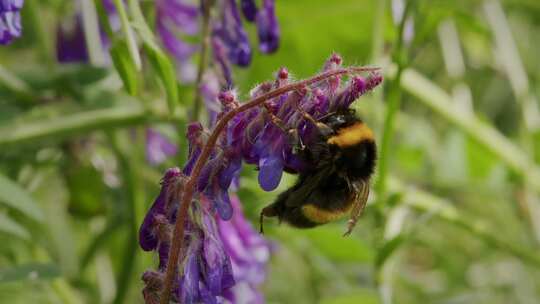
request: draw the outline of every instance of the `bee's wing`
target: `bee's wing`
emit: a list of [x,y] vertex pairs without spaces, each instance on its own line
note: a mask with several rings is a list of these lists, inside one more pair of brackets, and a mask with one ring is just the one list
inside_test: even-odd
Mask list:
[[344,234],[345,237],[350,234],[354,228],[358,219],[362,213],[366,205],[369,195],[370,187],[369,180],[362,180],[352,184],[355,194],[353,198],[354,202],[353,201],[353,206],[350,214],[350,218],[348,222],[347,230]]
[[298,184],[294,186],[292,190],[289,194],[285,203],[289,207],[297,207],[305,204],[307,199],[313,192],[313,191],[319,187],[321,183],[327,175],[327,170],[320,170],[306,176],[302,178]]

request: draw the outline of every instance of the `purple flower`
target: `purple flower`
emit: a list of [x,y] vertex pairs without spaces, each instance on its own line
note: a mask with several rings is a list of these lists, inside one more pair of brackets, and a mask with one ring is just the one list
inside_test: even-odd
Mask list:
[[169,157],[176,155],[177,151],[177,146],[174,144],[167,138],[156,130],[151,128],[146,128],[146,158],[149,163],[153,165],[157,165],[162,163]]
[[[76,15],[63,21],[57,28],[56,41],[56,53],[58,62],[63,63],[87,63],[89,59],[83,27],[81,13],[79,10]],[[121,28],[119,17],[117,13],[116,8],[112,0],[102,0],[103,6],[107,14],[110,26],[113,31],[117,31]],[[107,57],[107,63],[111,62],[110,61],[108,50],[111,44],[109,38],[100,27],[100,37],[103,48],[103,51]]]
[[245,218],[242,211],[241,204],[237,196],[232,196],[231,201],[233,206],[234,214],[230,221],[218,220],[219,232],[227,253],[230,257],[232,262],[232,268],[236,285],[226,292],[225,297],[232,303],[263,303],[262,299],[262,295],[258,290],[258,286],[265,280],[266,274],[266,267],[270,257],[271,249],[270,245],[260,234],[255,231],[250,223]]
[[0,45],[9,43],[15,38],[21,37],[22,30],[20,12],[24,3],[24,0],[0,0]]
[[257,7],[255,1],[256,0],[241,0],[241,7],[243,14],[247,21],[254,22],[257,14]]
[[[212,30],[212,46],[214,57],[223,72],[225,71],[225,79],[229,88],[232,83],[228,66],[230,62],[240,66],[247,66],[251,63],[252,52],[250,44],[240,16],[240,9],[247,21],[252,22],[256,21],[259,35],[260,48],[263,53],[270,53],[276,50],[279,44],[279,30],[275,13],[274,0],[264,0],[261,8],[258,8],[254,0],[242,0],[239,8],[236,0],[217,0],[213,3],[217,13],[211,15],[210,25]],[[188,0],[156,0],[156,28],[165,48],[175,57],[181,69],[184,69],[192,55],[196,52],[198,47],[185,38],[199,34],[199,24],[202,14],[201,10],[204,4],[203,0],[199,6]]]
[[169,168],[166,172],[161,182],[162,185],[161,190],[145,217],[143,222],[139,230],[139,243],[142,249],[146,251],[149,251],[157,249],[160,238],[160,232],[163,232],[163,228],[164,224],[163,217],[167,219],[172,216],[170,208],[171,201],[174,197],[174,190],[178,185],[184,181],[185,177],[181,171],[177,168]]
[[216,22],[214,26],[213,33],[217,38],[219,38],[228,49],[227,53],[230,61],[240,66],[248,66],[251,61],[251,48],[249,44],[248,38],[241,21],[237,4],[235,0],[223,0],[217,5],[220,5],[220,11],[221,15],[219,21]]
[[[210,213],[207,207],[210,201],[201,194],[199,203],[193,204],[185,225],[184,241],[182,250],[183,254],[177,262],[181,267],[182,271],[176,275],[173,300],[178,303],[217,303],[228,289],[232,287],[235,283],[231,261],[226,251],[218,230],[215,217]],[[161,288],[169,254],[171,234],[176,218],[177,205],[186,179],[178,167],[167,170],[163,179],[161,191],[145,217],[139,231],[139,244],[144,251],[158,251],[159,261],[158,271],[148,271],[144,273],[142,278],[145,283],[143,295],[147,303],[155,303],[159,298],[159,292]]]
[[85,62],[89,60],[82,23],[80,15],[78,16],[61,24],[57,29],[56,52],[58,61],[62,63]]
[[[378,85],[382,80],[382,75],[373,72],[366,77],[355,76],[344,82],[341,77],[335,76],[278,96],[266,101],[265,105],[238,113],[219,135],[195,183],[195,201],[186,220],[181,252],[185,254],[176,262],[182,270],[176,276],[173,301],[185,303],[221,303],[225,299],[234,303],[261,303],[262,297],[256,288],[265,279],[265,267],[270,254],[269,244],[257,234],[243,216],[239,200],[235,195],[229,196],[229,189],[238,175],[243,162],[255,164],[259,166],[259,183],[264,190],[271,191],[279,184],[283,171],[296,172],[308,166],[317,165],[297,156],[295,149],[299,142],[309,147],[320,134],[312,122],[306,119],[306,113],[318,120],[335,111],[348,111],[352,102]],[[169,253],[172,228],[176,220],[177,202],[181,196],[186,176],[191,174],[195,163],[200,156],[209,134],[199,122],[188,125],[189,157],[183,170],[171,169],[165,175],[161,192],[145,218],[140,230],[140,245],[145,250],[156,250],[159,256],[158,273],[148,272],[143,278],[146,284],[143,293],[149,304],[156,299],[156,286],[160,286],[160,276],[165,270]],[[214,105],[217,120],[241,106],[234,91],[225,91],[218,94]],[[289,72],[284,68],[280,68],[275,81],[262,83],[250,92],[252,98],[289,84]],[[339,55],[333,54],[323,66],[323,71],[330,71],[340,67],[342,61]],[[215,107],[219,103],[221,112]],[[288,134],[297,134],[294,138]]]
[[263,0],[263,6],[258,12],[256,16],[256,20],[259,40],[259,45],[261,52],[266,53],[272,53],[276,51],[279,45],[279,29],[275,12],[275,5],[274,0]]
[[176,33],[180,33],[184,35],[194,35],[199,31],[198,22],[199,12],[198,7],[189,3],[189,1],[177,0],[158,0],[156,3],[156,12],[158,17],[156,19],[156,27],[165,48],[175,57],[177,61],[184,62],[191,57],[191,55],[198,49],[195,45],[187,42],[177,36]]

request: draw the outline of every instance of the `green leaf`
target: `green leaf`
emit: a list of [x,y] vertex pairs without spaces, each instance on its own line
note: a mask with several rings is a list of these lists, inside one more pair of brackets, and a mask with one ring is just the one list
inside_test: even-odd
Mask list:
[[9,179],[5,175],[0,174],[0,202],[34,220],[39,221],[43,221],[43,214],[39,206],[33,199],[28,192],[19,185]]
[[49,263],[47,264],[29,264],[21,265],[13,267],[0,269],[0,283],[12,282],[16,281],[29,280],[34,280],[43,279],[47,280],[56,278],[60,276],[60,272],[58,267],[54,264]]
[[378,252],[377,257],[376,255],[375,265],[377,269],[380,269],[386,261],[399,247],[406,239],[406,235],[402,234],[398,234],[389,240],[384,243],[382,247]]
[[39,139],[46,139],[50,138],[56,140],[79,134],[96,130],[101,130],[113,127],[122,126],[145,121],[148,114],[140,104],[136,103],[132,103],[128,106],[124,105],[76,112],[72,113],[64,113],[45,119],[35,119],[28,121],[16,121],[7,123],[0,125],[0,145],[28,143],[32,143]]
[[116,40],[113,45],[110,51],[111,55],[114,65],[120,76],[128,93],[131,95],[136,95],[138,90],[138,72],[136,67],[130,56],[130,52],[126,41],[122,40]]
[[30,238],[30,233],[22,226],[10,218],[6,215],[2,213],[0,213],[0,233],[3,233],[10,234],[25,240],[29,240]]
[[148,43],[144,43],[144,48],[147,54],[151,64],[158,74],[164,86],[165,90],[167,94],[167,99],[169,110],[173,112],[177,104],[179,98],[178,95],[178,88],[176,80],[175,70],[173,65],[167,56],[156,46],[152,44]]

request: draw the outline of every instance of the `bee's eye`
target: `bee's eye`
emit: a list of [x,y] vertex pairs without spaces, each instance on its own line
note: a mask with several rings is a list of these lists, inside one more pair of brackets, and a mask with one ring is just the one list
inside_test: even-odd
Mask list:
[[328,125],[332,128],[334,129],[338,129],[338,128],[346,123],[346,120],[344,116],[342,115],[334,115],[328,119],[327,124]]

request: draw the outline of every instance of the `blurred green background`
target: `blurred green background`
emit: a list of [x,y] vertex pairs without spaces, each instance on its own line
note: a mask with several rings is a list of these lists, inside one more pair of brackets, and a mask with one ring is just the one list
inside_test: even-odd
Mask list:
[[[386,78],[382,86],[355,104],[360,115],[375,130],[381,154],[370,202],[352,237],[341,237],[345,221],[310,230],[296,230],[268,222],[266,236],[277,244],[263,289],[267,303],[379,304],[386,303],[540,303],[540,116],[538,105],[540,90],[540,0],[475,1],[418,0],[410,5],[402,36],[391,14],[396,1],[368,1],[276,0],[276,6],[282,37],[278,53],[268,56],[256,52],[250,68],[233,70],[242,101],[253,86],[270,78],[281,65],[287,67],[297,80],[315,74],[333,51],[342,55],[345,65],[380,65]],[[194,87],[180,83],[181,105],[173,116],[168,114],[165,94],[152,68],[145,64],[136,96],[127,95],[115,68],[57,64],[54,54],[56,25],[74,12],[71,1],[49,0],[27,0],[23,12],[24,36],[11,45],[0,47],[0,254],[0,303],[141,303],[141,272],[155,266],[155,257],[138,249],[135,233],[143,216],[159,189],[159,180],[164,168],[182,165],[186,157],[185,126]],[[259,189],[253,167],[245,166],[239,193],[249,218],[256,223],[259,210],[295,180],[291,175],[284,178],[279,189],[268,194]],[[144,129],[150,125],[162,131],[181,146],[179,156],[156,168],[147,164],[144,153]],[[254,26],[246,27],[255,39]],[[143,1],[143,5],[152,7],[152,1]]]

